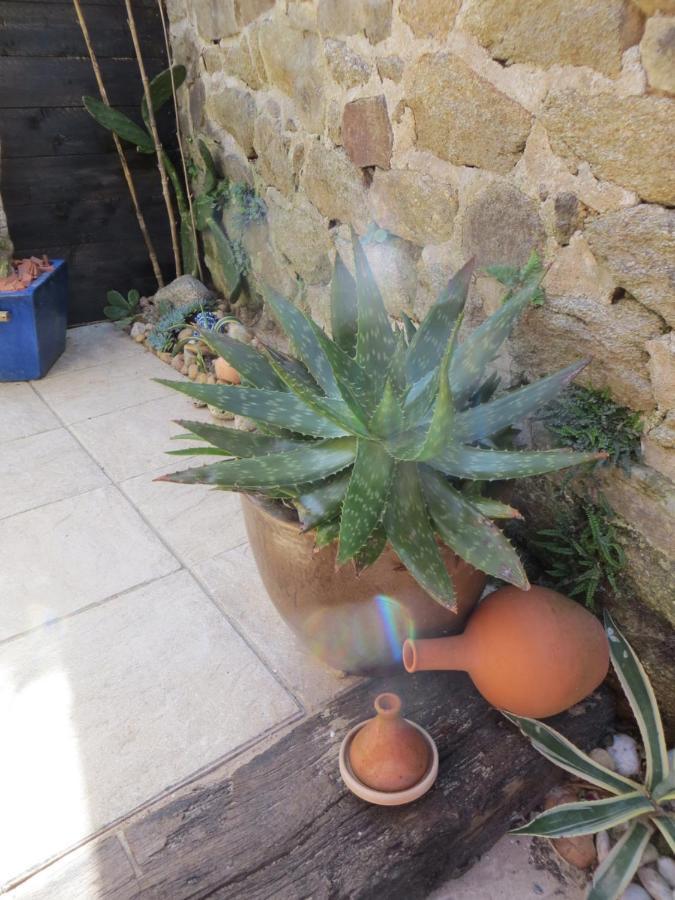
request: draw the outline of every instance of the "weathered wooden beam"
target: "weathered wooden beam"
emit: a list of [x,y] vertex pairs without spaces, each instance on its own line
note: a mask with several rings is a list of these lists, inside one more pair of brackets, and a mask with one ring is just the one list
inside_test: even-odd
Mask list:
[[[443,881],[465,870],[506,832],[514,821],[538,805],[549,788],[560,778],[560,771],[545,761],[507,721],[480,698],[465,675],[453,673],[427,673],[370,680],[336,699],[325,711],[304,721],[269,748],[226,778],[190,786],[153,808],[125,829],[126,840],[141,872],[135,898],[225,898],[233,900],[351,898],[424,898]],[[369,715],[375,695],[386,688],[402,695],[406,714],[429,730],[437,742],[440,756],[439,778],[434,788],[415,804],[398,808],[381,808],[367,805],[346,791],[338,774],[337,757],[340,741],[351,726]],[[596,745],[606,731],[614,713],[608,689],[603,689],[570,712],[550,721],[583,748]]]

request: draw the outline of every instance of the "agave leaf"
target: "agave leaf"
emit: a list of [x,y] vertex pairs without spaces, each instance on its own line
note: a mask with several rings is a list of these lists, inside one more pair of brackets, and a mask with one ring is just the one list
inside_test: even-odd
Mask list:
[[354,556],[364,545],[382,518],[389,491],[394,462],[381,445],[370,440],[358,440],[356,457],[342,510],[337,564],[341,565]]
[[667,815],[665,816],[654,817],[650,820],[660,831],[668,844],[672,853],[675,855],[675,816],[671,815]]
[[509,519],[514,518],[523,519],[522,515],[517,509],[492,498],[482,497],[469,497],[471,504],[481,513],[485,516],[492,519]]
[[587,896],[587,900],[617,900],[631,881],[640,864],[645,849],[653,833],[653,828],[644,822],[639,820],[632,823],[628,829],[594,873],[592,885]]
[[[150,94],[153,111],[158,112],[172,96],[172,79],[176,90],[184,83],[186,76],[186,68],[182,65],[178,64],[164,70],[152,79],[150,83]],[[141,103],[141,112],[143,120],[149,128],[148,119],[148,110],[145,96],[143,96]]]
[[186,420],[175,420],[177,424],[231,456],[241,458],[266,455],[293,449],[299,449],[313,444],[303,440],[284,438],[262,434],[241,431],[232,427],[220,426],[210,423]]
[[499,528],[486,518],[439,474],[427,467],[421,466],[420,473],[427,504],[433,521],[442,540],[467,562],[484,572],[507,581],[526,590],[530,585],[517,553]]
[[650,790],[665,779],[669,773],[669,764],[664,732],[656,698],[648,676],[631,646],[620,632],[610,614],[605,612],[605,627],[609,641],[610,654],[613,666],[637,721],[645,749],[646,765],[646,786]]
[[469,408],[458,414],[456,421],[456,430],[457,440],[468,443],[493,435],[533,412],[551,400],[588,364],[589,360],[584,360],[538,381],[505,394],[495,400]]
[[406,360],[406,373],[410,383],[414,383],[439,366],[444,356],[447,346],[466,303],[470,282],[475,266],[475,261],[472,257],[452,278],[412,338]]
[[187,382],[170,381],[163,379],[154,379],[158,382],[198,400],[239,415],[247,416],[255,421],[291,430],[298,433],[316,437],[340,437],[345,435],[345,431],[326,419],[317,417],[316,413],[293,394],[245,387],[221,385],[204,385]]
[[215,352],[235,368],[244,382],[253,387],[278,391],[286,391],[286,386],[283,380],[277,375],[268,359],[248,344],[234,339],[228,335],[205,329],[198,329],[201,339]]
[[552,728],[539,721],[503,712],[506,718],[515,724],[525,735],[531,739],[534,747],[549,760],[578,778],[587,781],[616,795],[630,794],[640,790],[641,786],[635,782],[597,763],[576,747],[568,740]]
[[384,386],[390,361],[396,348],[395,339],[385,306],[357,234],[352,230],[352,242],[354,254],[358,311],[358,325],[356,355],[356,360],[366,373],[373,397],[379,397]]
[[265,287],[264,292],[265,300],[283,331],[286,333],[299,357],[328,396],[337,399],[341,394],[329,361],[318,339],[311,321],[296,307],[271,288]]
[[422,587],[441,604],[451,609],[456,608],[453,582],[444,565],[429,519],[419,478],[417,464],[409,462],[397,463],[393,476],[389,498],[385,512],[384,523],[387,536],[398,556]]
[[338,539],[340,527],[339,519],[337,518],[318,525],[315,531],[315,549],[319,549],[332,543]]
[[382,398],[375,411],[369,425],[373,434],[385,438],[393,438],[403,427],[404,422],[402,410],[395,391],[389,378],[385,384]]
[[604,453],[589,452],[583,453],[565,449],[541,451],[508,451],[488,450],[464,446],[457,444],[449,444],[443,451],[428,461],[431,466],[450,476],[478,480],[492,480],[525,477],[554,471],[607,457]]
[[339,254],[336,254],[335,264],[331,286],[331,331],[334,342],[346,353],[353,356],[356,350],[357,330],[357,310],[356,283]]
[[371,534],[366,542],[360,550],[354,555],[354,560],[357,576],[376,561],[384,550],[387,539],[386,533],[382,525],[378,525]]
[[529,823],[510,832],[514,834],[521,834],[553,838],[562,837],[570,837],[594,833],[611,828],[652,810],[653,806],[645,794],[637,791],[632,793],[594,801],[584,801],[559,805],[537,816]]
[[88,96],[83,96],[83,103],[88,112],[100,125],[116,134],[121,138],[135,145],[143,152],[150,153],[154,152],[154,144],[152,138],[144,129],[118,110],[95,98]]
[[481,325],[472,332],[460,346],[452,361],[450,372],[450,378],[457,405],[460,409],[462,405],[473,394],[484,378],[486,366],[493,360],[503,342],[508,336],[514,323],[522,311],[529,303],[538,290],[542,275],[529,278],[518,291]]
[[351,474],[349,471],[343,471],[335,477],[316,486],[310,485],[300,494],[296,505],[301,523],[304,531],[308,530],[323,522],[334,518],[339,512],[345,497]]
[[260,457],[228,460],[199,468],[184,470],[161,477],[156,480],[192,484],[197,483],[221,486],[244,490],[300,484],[304,482],[325,478],[338,472],[353,463],[355,455],[355,441],[351,438],[338,438],[297,449]]

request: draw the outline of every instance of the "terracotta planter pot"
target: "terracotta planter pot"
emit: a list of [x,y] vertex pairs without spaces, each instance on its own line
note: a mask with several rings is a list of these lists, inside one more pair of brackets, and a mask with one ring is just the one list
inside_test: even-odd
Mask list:
[[388,545],[376,563],[357,577],[351,563],[336,570],[336,544],[314,551],[314,537],[310,534],[303,534],[291,511],[277,503],[242,494],[242,503],[248,536],[261,576],[271,600],[284,620],[310,649],[334,668],[350,673],[361,673],[377,671],[400,663],[402,642],[408,637],[427,636],[459,633],[485,586],[485,575],[472,567],[447,548],[442,547],[441,552],[456,589],[458,604],[456,613],[447,610],[427,595]]

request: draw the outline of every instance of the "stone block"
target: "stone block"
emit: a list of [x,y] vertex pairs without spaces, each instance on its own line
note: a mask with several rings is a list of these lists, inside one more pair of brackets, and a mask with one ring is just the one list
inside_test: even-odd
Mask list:
[[273,8],[275,4],[275,0],[235,0],[235,8],[237,20],[242,28],[264,13]]
[[206,48],[203,53],[203,57],[206,69],[210,73],[221,72],[236,77],[254,90],[260,89],[262,84],[252,58],[248,41],[244,36],[236,43]]
[[642,304],[660,315],[671,326],[675,326],[675,210],[663,208],[649,204],[642,204],[634,207],[605,214],[588,223],[584,233],[593,252],[609,271],[618,285],[637,298]]
[[543,281],[547,298],[578,296],[593,300],[610,307],[616,285],[610,274],[597,262],[582,234],[575,234],[567,247],[562,248],[552,263]]
[[668,15],[675,14],[675,0],[632,0],[645,15],[650,16],[658,12]]
[[640,46],[640,56],[645,69],[650,87],[657,90],[675,94],[675,16],[660,16],[651,18],[647,21],[644,34]]
[[596,177],[609,180],[635,191],[645,200],[669,204],[675,203],[675,105],[667,98],[640,96],[619,97],[611,93],[590,94],[571,88],[553,86],[546,99],[540,120],[547,130],[553,151],[564,158],[572,157],[579,161],[587,161]]
[[655,398],[659,407],[664,410],[675,410],[675,332],[671,332],[646,342],[645,347],[649,355],[649,370]]
[[565,191],[556,195],[554,199],[554,234],[558,242],[562,245],[567,245],[571,237],[580,225],[583,219],[582,207],[576,194],[569,191]]
[[295,190],[295,180],[291,155],[291,144],[290,137],[284,133],[278,119],[268,115],[261,115],[256,118],[254,126],[254,149],[257,155],[256,166],[265,183],[273,186],[288,196]]
[[348,88],[365,83],[369,80],[372,69],[371,64],[363,57],[354,51],[342,41],[327,38],[324,43],[324,49],[328,66],[334,79],[342,86]]
[[470,204],[463,219],[462,246],[466,257],[475,256],[479,267],[503,264],[517,266],[524,265],[533,250],[541,250],[545,239],[545,234],[539,215],[536,203],[516,188],[506,183],[494,183],[482,191]]
[[643,457],[646,464],[675,482],[675,410],[666,414],[663,420],[654,427],[643,437],[642,444]]
[[361,233],[367,228],[369,219],[366,193],[362,175],[341,149],[331,149],[319,141],[311,141],[306,147],[305,160],[301,174],[300,183],[301,190],[305,191],[308,198],[327,219],[354,225]]
[[365,244],[364,250],[388,312],[392,316],[400,316],[401,312],[405,312],[409,315],[413,314],[417,288],[417,278],[416,267],[419,250],[400,238],[392,237],[380,243],[375,241]]
[[247,157],[251,157],[255,155],[253,143],[254,129],[254,123],[256,115],[256,104],[253,94],[247,90],[226,86],[217,91],[211,92],[207,98],[206,105],[206,115],[231,134],[235,139]]
[[594,0],[592,6],[585,0],[473,0],[468,0],[462,11],[461,27],[474,35],[493,57],[501,61],[533,64],[545,67],[556,65],[589,66],[607,75],[616,76],[621,72],[622,55],[625,49],[639,42],[642,31],[643,17],[637,8],[628,0]]
[[438,156],[458,165],[468,165],[505,173],[511,170],[522,154],[532,121],[530,114],[521,106],[472,70],[465,62],[455,55],[447,52],[423,55],[416,63],[410,65],[404,76],[404,83],[407,101],[414,114],[419,148],[430,150]]
[[444,40],[453,25],[462,0],[401,0],[400,7],[400,17],[409,26],[416,37],[425,38],[435,38],[439,40]]
[[214,41],[237,34],[239,30],[235,17],[234,0],[193,0],[192,7],[195,23],[200,36],[206,41]]
[[364,32],[373,45],[390,36],[392,19],[392,0],[319,0],[317,15],[318,29],[323,36],[346,36]]
[[429,175],[409,170],[375,171],[370,193],[371,208],[374,220],[383,228],[417,245],[436,244],[449,240],[452,235],[457,207],[457,192],[453,186],[436,180]]
[[307,284],[326,283],[331,279],[332,267],[330,256],[332,245],[325,222],[310,202],[303,198],[301,194],[296,194],[291,202],[274,189],[266,191],[265,200],[268,210],[268,222],[271,238],[278,252],[289,261],[294,270]]
[[355,100],[346,104],[343,111],[341,131],[343,144],[348,155],[354,164],[359,167],[377,166],[383,169],[389,169],[393,144],[393,134],[385,97],[381,95],[376,97],[372,97]]
[[398,55],[393,55],[380,58],[377,61],[377,68],[379,76],[382,80],[389,79],[397,83],[401,81],[403,74],[405,65],[403,60]]

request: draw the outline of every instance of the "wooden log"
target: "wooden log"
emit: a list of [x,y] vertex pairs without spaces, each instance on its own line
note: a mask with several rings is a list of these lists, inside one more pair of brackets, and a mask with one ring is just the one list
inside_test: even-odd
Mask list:
[[[226,900],[296,900],[424,898],[443,881],[464,871],[520,818],[535,808],[562,773],[542,758],[509,722],[480,698],[465,675],[453,673],[428,673],[367,681],[335,700],[325,711],[302,722],[278,742],[227,777],[190,785],[172,798],[157,804],[125,829],[125,839],[141,872],[134,898],[222,898]],[[371,714],[373,697],[385,688],[402,694],[405,714],[428,729],[438,744],[441,764],[437,783],[425,797],[407,807],[385,808],[367,805],[346,791],[338,772],[337,759],[340,742],[349,728]],[[614,714],[609,692],[605,688],[568,713],[550,721],[582,747],[591,748],[603,737]]]

